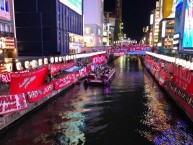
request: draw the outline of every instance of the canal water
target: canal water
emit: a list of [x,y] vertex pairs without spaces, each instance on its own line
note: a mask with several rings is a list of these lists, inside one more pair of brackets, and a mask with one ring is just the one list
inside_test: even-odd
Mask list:
[[193,128],[191,123],[169,97],[163,93],[139,60],[130,60],[125,57],[120,57],[111,64],[110,65],[116,67],[116,74],[110,87],[85,87],[81,84],[75,86],[71,89],[65,92],[54,99],[34,112],[20,120],[13,126],[0,135],[0,144],[3,145],[149,145],[153,144],[158,145],[189,145],[193,144]]

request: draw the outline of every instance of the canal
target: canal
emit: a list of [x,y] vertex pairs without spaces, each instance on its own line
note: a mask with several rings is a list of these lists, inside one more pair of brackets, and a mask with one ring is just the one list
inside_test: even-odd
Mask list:
[[16,122],[15,124],[0,135],[0,144],[3,145],[149,145],[153,144],[160,145],[189,145],[193,144],[193,131],[192,124],[166,94],[165,95],[154,80],[143,66],[139,60],[130,60],[125,57],[120,57],[111,64],[110,65],[116,67],[116,74],[110,87],[85,87],[81,84],[76,85],[65,93],[61,94],[51,101],[29,115]]

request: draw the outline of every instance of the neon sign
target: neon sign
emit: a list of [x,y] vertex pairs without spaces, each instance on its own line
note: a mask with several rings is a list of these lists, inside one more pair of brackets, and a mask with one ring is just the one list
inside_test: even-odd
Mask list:
[[187,2],[185,10],[185,18],[184,29],[183,40],[182,47],[185,48],[193,48],[193,0],[187,0]]
[[59,1],[73,10],[79,14],[82,15],[82,0],[59,0]]

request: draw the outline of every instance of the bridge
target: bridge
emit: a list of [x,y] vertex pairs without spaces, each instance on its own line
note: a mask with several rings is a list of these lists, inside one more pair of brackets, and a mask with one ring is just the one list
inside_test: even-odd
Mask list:
[[145,55],[146,53],[146,51],[152,52],[153,50],[154,49],[150,46],[136,45],[128,45],[130,46],[125,46],[112,48],[112,53],[113,51],[114,56],[118,56],[131,55]]

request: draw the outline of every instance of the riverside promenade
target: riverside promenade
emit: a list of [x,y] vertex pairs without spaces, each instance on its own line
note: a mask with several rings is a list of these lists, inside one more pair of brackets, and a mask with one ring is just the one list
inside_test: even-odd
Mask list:
[[[16,83],[17,85],[15,86],[18,86],[22,84],[18,82],[17,81],[12,81],[15,79],[14,77],[18,75],[19,75],[18,80],[25,80],[26,76],[33,79],[33,75],[36,74],[36,77],[38,77],[38,73],[33,73],[39,71],[39,69],[36,70],[31,72],[27,72],[22,74],[18,74],[14,76],[15,75],[11,74],[11,80],[10,84],[12,85],[4,84],[2,87],[0,91],[0,132],[7,128],[17,120],[28,114],[35,109],[36,109],[62,92],[67,90],[68,88],[72,87],[88,74],[91,71],[95,64],[101,65],[105,64],[108,60],[106,60],[106,53],[105,51],[103,52],[97,52],[92,55],[93,56],[86,57],[84,58],[89,58],[90,62],[86,61],[87,65],[85,64],[78,69],[79,70],[72,71],[72,70],[76,64],[72,65],[69,66],[71,67],[64,69],[69,71],[70,72],[66,73],[63,71],[61,72],[61,68],[65,63],[58,64],[58,63],[54,65],[55,64],[50,65],[48,71],[50,72],[53,70],[50,66],[54,66],[54,70],[56,70],[61,73],[58,74],[55,78],[53,78],[45,84],[45,83],[40,86],[41,87],[33,88],[30,90],[26,91],[27,88],[24,89],[25,92],[18,92],[17,87],[15,89],[11,83]],[[17,94],[12,94],[13,91],[17,92],[19,93]],[[47,74],[43,77],[46,79]],[[37,83],[38,79],[33,83]],[[45,82],[44,78],[42,82]],[[39,76],[41,78],[44,76]],[[45,68],[40,68],[40,69],[44,69]],[[21,77],[25,76],[25,78]]]

